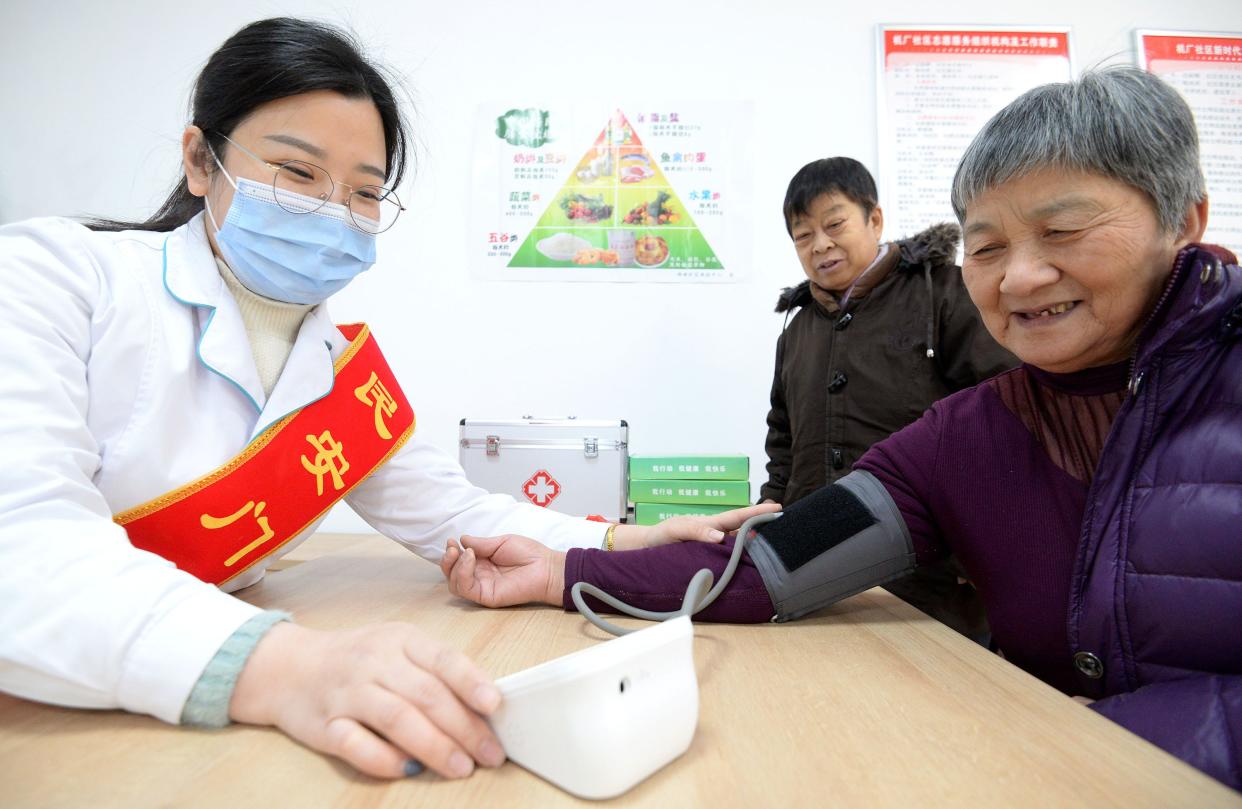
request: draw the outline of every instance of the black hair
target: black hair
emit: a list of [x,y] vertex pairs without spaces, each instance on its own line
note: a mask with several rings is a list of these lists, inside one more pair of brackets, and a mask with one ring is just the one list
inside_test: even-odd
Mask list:
[[792,222],[795,217],[806,215],[815,199],[824,194],[839,193],[859,205],[863,209],[864,218],[868,217],[878,204],[876,184],[870,172],[859,161],[846,157],[833,157],[814,161],[802,167],[791,179],[784,199],[783,212],[787,231],[792,236]]
[[[226,135],[261,105],[283,98],[319,90],[335,91],[349,98],[368,98],[375,104],[380,116],[385,139],[387,184],[396,187],[404,176],[411,147],[408,125],[398,105],[391,86],[379,68],[364,57],[356,40],[347,32],[326,23],[282,17],[249,23],[229,38],[211,55],[195,83],[191,99],[191,124],[203,130],[207,144],[222,157],[227,147]],[[167,232],[183,224],[203,209],[203,200],[190,192],[184,175],[158,210],[143,223],[100,219],[86,223],[92,230],[113,231],[132,229]]]

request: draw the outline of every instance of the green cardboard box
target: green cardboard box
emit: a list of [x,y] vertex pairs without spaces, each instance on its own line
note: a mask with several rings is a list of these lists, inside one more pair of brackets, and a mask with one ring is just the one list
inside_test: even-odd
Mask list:
[[680,516],[708,516],[716,514],[735,508],[733,505],[698,505],[655,503],[638,503],[635,507],[635,524],[640,525],[653,525],[671,517]]
[[629,500],[635,503],[660,503],[724,505],[735,506],[748,505],[750,501],[749,481],[676,480],[672,479],[654,480],[632,480],[629,486]]
[[749,458],[743,455],[635,456],[629,457],[629,476],[631,480],[720,480],[745,481],[749,479]]

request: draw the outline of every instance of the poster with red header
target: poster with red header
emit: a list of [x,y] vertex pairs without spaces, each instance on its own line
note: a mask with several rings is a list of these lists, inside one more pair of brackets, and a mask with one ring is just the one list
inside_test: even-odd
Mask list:
[[1242,33],[1213,33],[1137,30],[1136,51],[1139,65],[1162,78],[1181,92],[1194,113],[1199,134],[1201,158],[1209,195],[1209,221],[1204,241],[1225,245],[1235,252],[1242,252]]
[[885,236],[890,239],[912,235],[933,224],[956,221],[950,203],[951,182],[958,163],[969,143],[990,117],[1026,90],[1048,82],[1066,81],[1074,76],[1069,27],[927,26],[883,25],[878,27],[878,71],[879,201],[885,215]]

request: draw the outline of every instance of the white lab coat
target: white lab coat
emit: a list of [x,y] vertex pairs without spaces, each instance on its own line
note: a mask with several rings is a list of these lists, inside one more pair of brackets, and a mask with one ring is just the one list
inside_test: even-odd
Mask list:
[[[333,361],[347,344],[321,304],[309,312],[271,397],[265,397],[237,305],[218,273],[200,215],[171,233],[97,233],[62,218],[33,220],[0,228],[0,690],[35,700],[80,707],[119,708],[177,722],[191,688],[220,645],[257,609],[179,570],[157,555],[135,549],[110,516],[198,478],[237,454],[268,425],[330,391]],[[458,464],[414,435],[406,446],[345,499],[370,525],[431,561],[439,560],[447,537],[523,533],[558,548],[600,545],[605,527],[492,495],[468,483]],[[262,562],[228,585],[230,590],[248,586],[264,575]],[[285,551],[315,531],[314,524]]]

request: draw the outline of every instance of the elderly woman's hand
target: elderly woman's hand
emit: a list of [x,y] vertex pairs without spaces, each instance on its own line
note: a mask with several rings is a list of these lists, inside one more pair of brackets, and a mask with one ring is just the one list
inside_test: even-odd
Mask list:
[[236,722],[274,726],[310,748],[339,757],[363,773],[383,779],[415,774],[423,764],[448,779],[469,776],[477,763],[497,767],[506,759],[500,743],[482,717],[497,709],[502,697],[488,676],[462,654],[425,635],[411,624],[392,623],[368,626],[348,631],[319,631],[284,622],[272,628],[257,645],[240,674],[230,702],[229,715]]
[[[565,554],[552,550],[533,539],[514,535],[488,538],[462,536],[460,541],[449,540],[440,565],[453,594],[487,607],[501,607],[532,603],[560,606],[563,602]],[[617,525],[614,534],[614,550],[631,550],[683,541],[721,542],[726,531],[735,531],[751,516],[779,511],[780,505],[772,503],[737,509],[706,517],[673,517],[654,526]]]
[[450,539],[440,565],[452,593],[487,607],[503,607],[535,602],[561,606],[564,583],[565,554],[554,551],[533,539],[515,535],[485,538],[462,536],[460,542]]
[[755,515],[780,511],[782,506],[773,502],[736,509],[710,516],[694,517],[686,516],[669,518],[653,526],[618,525],[614,534],[614,549],[625,550],[656,546],[679,541],[695,541],[718,543],[722,541],[726,532],[735,531],[748,519]]

